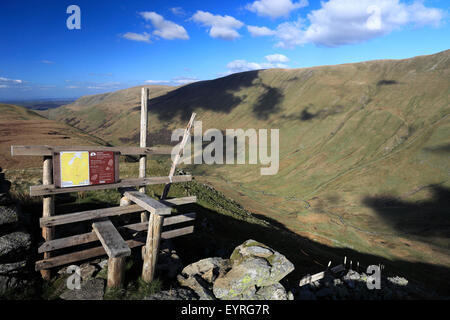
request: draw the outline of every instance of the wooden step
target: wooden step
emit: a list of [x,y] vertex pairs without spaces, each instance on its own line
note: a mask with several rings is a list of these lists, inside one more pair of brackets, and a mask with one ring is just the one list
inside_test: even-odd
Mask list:
[[104,220],[106,221],[97,222],[93,223],[92,226],[98,238],[101,242],[106,252],[110,258],[114,258],[127,256],[131,255],[131,251],[129,247],[126,243],[110,220]]
[[136,191],[126,191],[124,194],[125,197],[134,202],[141,207],[146,210],[153,214],[164,215],[171,215],[171,207],[168,206],[150,197],[143,193]]

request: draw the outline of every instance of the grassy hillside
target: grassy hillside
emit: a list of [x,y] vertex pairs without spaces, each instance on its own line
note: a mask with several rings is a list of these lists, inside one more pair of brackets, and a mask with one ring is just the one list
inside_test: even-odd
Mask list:
[[[141,87],[135,87],[108,93],[82,97],[73,103],[56,109],[48,110],[49,114],[49,118],[61,121],[97,136],[101,136],[106,140],[116,145],[123,144],[129,137],[136,136],[139,131],[139,122],[136,122],[136,117],[130,116],[130,112],[139,116],[139,113],[135,111],[136,108],[140,110]],[[154,98],[164,94],[176,88],[171,86],[164,86],[150,85],[152,86],[145,86],[150,88],[150,98]],[[150,126],[156,124],[150,120]]]
[[[197,120],[203,120],[203,130],[210,128],[280,128],[280,170],[276,176],[260,176],[260,165],[200,165],[190,168],[200,181],[211,183],[226,195],[241,203],[248,210],[271,218],[295,233],[330,246],[348,248],[390,259],[450,266],[449,242],[450,226],[450,162],[448,156],[450,141],[449,97],[450,87],[450,49],[437,54],[402,60],[384,60],[342,65],[287,70],[273,69],[241,73],[214,80],[198,82],[174,89],[150,89],[153,95],[149,105],[149,136],[151,144],[168,143],[172,129],[184,127],[192,111],[198,112]],[[52,110],[51,117],[92,133],[114,144],[137,144],[140,96],[138,87],[114,93],[83,98],[71,105]]]
[[92,145],[105,144],[105,142],[68,125],[47,119],[24,107],[5,104],[0,104],[0,166],[6,169],[33,167],[42,165],[42,159],[39,157],[11,157],[11,145]]

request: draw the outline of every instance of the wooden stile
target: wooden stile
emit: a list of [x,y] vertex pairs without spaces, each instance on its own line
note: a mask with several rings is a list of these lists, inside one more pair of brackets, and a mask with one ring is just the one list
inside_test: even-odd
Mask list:
[[[71,146],[11,146],[11,156],[43,156],[43,184],[30,187],[30,196],[43,196],[43,214],[40,220],[44,242],[38,247],[38,252],[43,254],[43,259],[36,262],[35,268],[41,272],[44,279],[49,280],[51,268],[105,255],[109,256],[107,287],[119,287],[123,284],[125,265],[125,258],[131,254],[131,248],[144,246],[143,255],[144,264],[142,274],[144,281],[149,282],[153,280],[155,272],[160,240],[173,238],[192,233],[194,229],[193,225],[162,232],[163,226],[169,226],[180,223],[191,222],[195,219],[195,213],[187,213],[165,218],[164,215],[170,215],[172,207],[196,202],[196,197],[187,197],[172,199],[166,199],[171,183],[192,181],[192,177],[188,175],[174,176],[176,167],[188,138],[195,117],[193,113],[184,134],[180,148],[167,177],[146,177],[146,165],[147,155],[156,154],[172,154],[172,148],[159,148],[147,147],[148,118],[148,88],[143,88],[141,99],[140,147]],[[115,183],[63,188],[56,187],[52,177],[54,169],[52,165],[53,158],[58,152],[67,151],[88,151],[93,150],[115,152],[124,155],[139,155],[139,178],[131,179],[123,179]],[[106,208],[55,216],[54,195],[97,190],[129,188],[138,187],[138,189],[124,191],[119,207]],[[92,232],[56,239],[54,230],[55,226],[79,222],[93,220]],[[104,220],[109,217],[136,213],[141,212],[141,222],[115,227],[110,220]],[[92,243],[100,240],[101,246],[56,256],[53,251],[80,245]],[[145,186],[155,184],[166,184],[160,201],[145,195]],[[141,233],[147,231],[146,239]]]

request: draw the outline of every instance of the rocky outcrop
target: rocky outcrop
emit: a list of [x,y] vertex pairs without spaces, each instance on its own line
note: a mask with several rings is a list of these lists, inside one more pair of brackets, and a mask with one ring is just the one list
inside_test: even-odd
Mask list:
[[407,279],[398,276],[392,277],[381,277],[380,289],[369,289],[367,285],[368,275],[363,272],[358,272],[354,270],[345,270],[337,274],[326,273],[324,278],[300,287],[295,291],[295,298],[301,300],[379,300],[406,299],[437,298],[432,293],[428,293],[415,285],[409,283]]
[[27,230],[26,223],[20,209],[12,200],[9,193],[11,183],[6,180],[1,168],[0,169],[0,296],[7,296],[20,291],[25,285],[29,284],[30,275],[27,266],[27,261],[30,255],[31,244],[32,239],[30,234]]
[[190,290],[185,288],[177,288],[175,289],[167,290],[156,293],[145,298],[143,299],[146,300],[197,300],[197,295]]
[[248,240],[234,249],[230,259],[214,258],[203,259],[184,268],[178,278],[179,285],[192,289],[200,299],[205,300],[219,299],[224,300],[283,300],[292,299],[292,297],[279,282],[288,274],[294,270],[294,266],[285,256],[263,244],[252,240]]

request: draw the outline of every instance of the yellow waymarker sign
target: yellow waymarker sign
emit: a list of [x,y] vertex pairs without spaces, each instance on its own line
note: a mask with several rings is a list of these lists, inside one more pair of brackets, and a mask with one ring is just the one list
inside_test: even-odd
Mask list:
[[77,151],[73,152],[60,152],[61,176],[61,187],[82,186],[89,185],[89,152],[85,151]]

